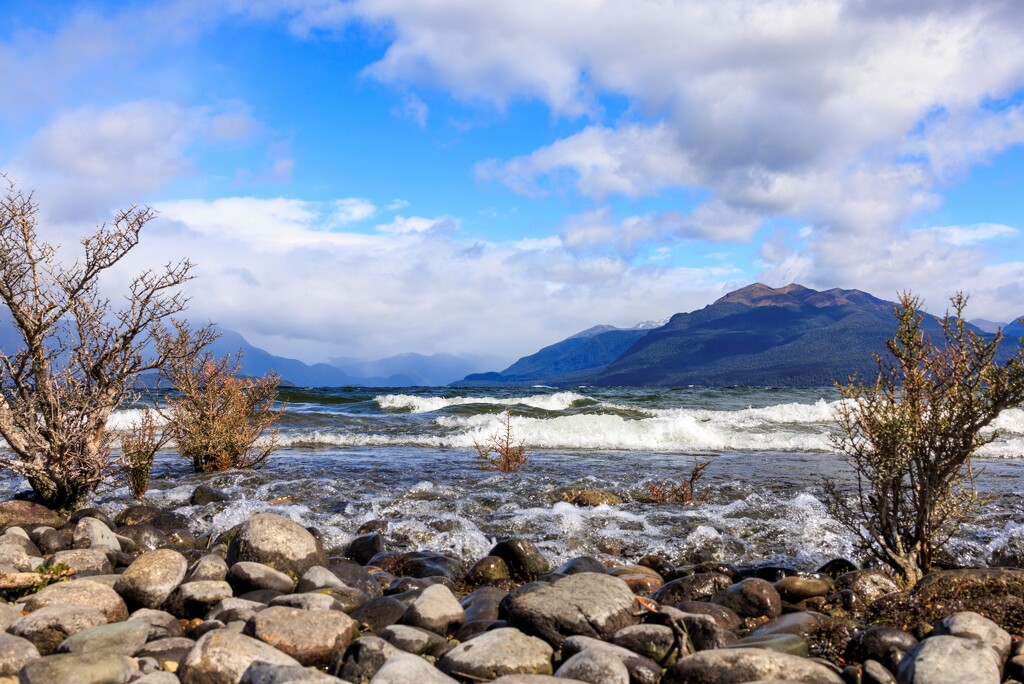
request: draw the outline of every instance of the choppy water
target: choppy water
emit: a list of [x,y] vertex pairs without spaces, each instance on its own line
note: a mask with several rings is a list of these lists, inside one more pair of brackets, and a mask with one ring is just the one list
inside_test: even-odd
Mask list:
[[[821,501],[823,476],[850,483],[850,470],[830,445],[837,396],[834,389],[694,388],[678,389],[534,388],[528,389],[335,389],[286,391],[287,414],[281,426],[281,448],[261,471],[195,476],[173,450],[159,454],[148,499],[192,516],[196,532],[225,530],[259,510],[273,510],[320,529],[330,546],[340,547],[371,519],[387,522],[387,538],[409,547],[437,550],[473,560],[485,554],[496,538],[517,534],[531,538],[555,560],[582,554],[634,558],[657,550],[678,561],[709,557],[736,563],[768,562],[810,567],[835,556],[854,556],[851,535],[832,519]],[[1018,471],[1024,460],[1024,410],[1005,411],[996,425],[1002,435],[980,453],[978,486],[989,499],[978,516],[951,546],[952,561],[962,564],[1019,563],[1024,556],[1024,502],[1020,501]],[[511,408],[513,434],[525,442],[529,461],[523,471],[507,475],[480,469],[473,445],[498,429],[498,415]],[[645,502],[651,484],[663,484],[687,475],[695,458],[712,461],[699,485],[707,500],[694,507]],[[578,507],[560,500],[559,489],[571,485],[614,491],[625,503],[616,506]],[[236,498],[231,504],[187,505],[192,491],[201,481],[226,490]],[[126,491],[115,487],[97,495],[98,502],[114,510],[129,504]],[[136,412],[126,409],[113,417],[113,428],[130,422]],[[23,485],[9,478],[0,482],[0,494],[11,494]]]

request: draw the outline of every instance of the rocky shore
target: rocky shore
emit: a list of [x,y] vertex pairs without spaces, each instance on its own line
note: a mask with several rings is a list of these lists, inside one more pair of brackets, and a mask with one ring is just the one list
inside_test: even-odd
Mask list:
[[1024,647],[1018,635],[1024,628],[1024,570],[1011,567],[935,571],[915,587],[905,591],[881,568],[859,568],[840,558],[812,571],[782,567],[740,567],[714,562],[682,567],[656,555],[614,566],[584,555],[554,568],[528,540],[505,539],[470,567],[436,552],[397,550],[371,525],[345,549],[325,550],[316,531],[273,513],[259,513],[218,539],[194,539],[183,515],[146,506],[130,506],[111,520],[103,510],[85,509],[66,519],[27,501],[6,501],[0,511],[0,683],[279,684],[287,683],[426,684],[457,682],[635,684],[778,682],[856,684],[1024,681]]

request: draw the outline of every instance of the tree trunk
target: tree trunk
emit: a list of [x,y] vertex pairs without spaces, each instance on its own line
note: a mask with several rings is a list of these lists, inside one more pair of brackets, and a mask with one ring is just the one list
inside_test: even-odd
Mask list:
[[89,484],[87,479],[77,480],[70,483],[58,483],[46,477],[29,477],[28,481],[37,497],[38,503],[62,514],[70,514],[83,508],[93,487]]

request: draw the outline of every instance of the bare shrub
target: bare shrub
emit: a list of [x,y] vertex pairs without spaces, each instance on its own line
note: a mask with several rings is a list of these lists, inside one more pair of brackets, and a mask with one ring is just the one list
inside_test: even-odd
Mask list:
[[142,230],[154,216],[152,209],[132,207],[117,213],[112,224],[104,224],[81,241],[84,255],[69,265],[57,260],[57,246],[40,239],[36,232],[38,207],[31,194],[25,195],[4,175],[8,187],[0,202],[0,314],[8,313],[19,345],[0,350],[0,431],[10,450],[0,455],[0,467],[26,477],[40,504],[65,512],[80,508],[99,483],[110,463],[112,438],[105,425],[110,414],[132,394],[134,381],[143,373],[164,367],[167,362],[195,355],[211,338],[209,327],[198,330],[181,346],[164,325],[184,309],[187,301],[178,288],[191,278],[192,263],[186,260],[145,271],[131,280],[122,306],[118,307],[101,294],[100,277],[120,262],[137,244]]
[[505,409],[498,418],[499,427],[483,444],[474,439],[474,445],[483,468],[507,473],[517,471],[527,463],[528,459],[525,454],[525,443],[521,440],[515,440],[511,425],[512,414],[510,409]]
[[698,484],[704,474],[704,470],[710,465],[712,461],[704,461],[694,458],[690,473],[677,482],[659,483],[648,483],[648,490],[649,500],[655,503],[689,504],[698,503],[706,499],[706,492],[697,492]]
[[1024,399],[1024,346],[1003,366],[993,362],[1002,334],[988,339],[978,336],[965,325],[963,314],[968,298],[958,293],[951,298],[952,310],[940,320],[942,340],[936,345],[921,329],[920,299],[904,292],[894,312],[899,326],[893,339],[887,342],[889,356],[876,356],[879,371],[873,383],[865,385],[855,378],[840,387],[843,399],[836,412],[839,429],[833,444],[845,455],[856,474],[856,491],[852,503],[833,482],[826,481],[826,494],[834,515],[856,535],[862,548],[895,570],[904,582],[912,585],[931,569],[935,556],[962,525],[977,501],[971,459],[978,448],[996,438],[994,431],[981,432],[1005,409],[1020,405]]
[[182,456],[191,460],[195,472],[213,472],[236,468],[259,468],[278,446],[278,431],[271,426],[280,419],[284,411],[274,408],[280,378],[273,374],[258,378],[239,377],[241,358],[240,353],[217,359],[206,353],[191,359],[176,359],[168,368],[168,378],[176,393],[167,399],[169,429]]
[[148,488],[152,466],[157,452],[164,446],[171,436],[158,430],[157,420],[158,412],[147,407],[142,413],[139,420],[130,425],[121,436],[122,459],[120,465],[120,471],[126,482],[133,497],[137,500],[142,500]]

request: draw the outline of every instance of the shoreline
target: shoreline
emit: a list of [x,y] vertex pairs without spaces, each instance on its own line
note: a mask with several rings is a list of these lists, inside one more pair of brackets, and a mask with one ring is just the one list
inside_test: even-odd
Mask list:
[[953,673],[976,661],[999,675],[994,681],[1024,673],[1021,648],[1008,637],[1024,629],[1024,569],[996,568],[935,571],[913,589],[903,591],[885,571],[838,559],[812,572],[780,567],[735,567],[718,561],[679,567],[656,553],[620,566],[583,555],[555,567],[531,541],[504,539],[471,564],[428,550],[396,550],[375,530],[354,538],[342,554],[328,555],[316,533],[274,513],[257,512],[217,540],[197,540],[187,531],[189,520],[177,512],[139,505],[123,509],[113,521],[100,509],[85,509],[65,523],[31,503],[0,502],[0,569],[26,572],[41,561],[66,564],[75,574],[0,610],[9,620],[0,677],[21,674],[22,681],[39,682],[61,668],[78,667],[90,658],[145,684],[218,681],[405,682],[547,681],[497,678],[515,673],[596,682],[695,682],[713,671],[720,682],[742,671],[806,681],[852,682],[883,681],[886,672],[903,682],[906,668],[929,666],[938,647],[961,649],[942,666]]

